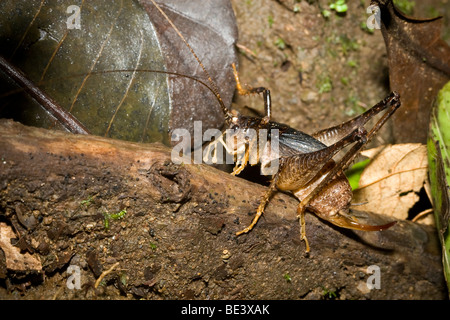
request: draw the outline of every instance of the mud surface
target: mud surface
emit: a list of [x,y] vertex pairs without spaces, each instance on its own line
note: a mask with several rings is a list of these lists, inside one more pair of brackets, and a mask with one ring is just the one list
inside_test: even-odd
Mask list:
[[[40,259],[42,271],[9,271],[0,249],[0,299],[373,299],[442,299],[446,297],[445,286],[440,269],[440,254],[432,229],[405,222],[383,236],[378,234],[368,238],[331,227],[310,214],[306,216],[312,253],[305,257],[303,243],[299,239],[295,210],[297,202],[289,196],[280,194],[274,197],[256,231],[237,239],[233,234],[249,223],[264,190],[262,186],[241,182],[236,178],[223,178],[204,166],[186,167],[170,164],[163,159],[152,164],[143,156],[129,157],[124,163],[116,160],[125,154],[115,150],[104,154],[101,161],[82,149],[40,152],[36,149],[13,151],[8,159],[2,156],[3,168],[9,170],[9,178],[0,180],[0,219],[16,232],[19,249]],[[232,1],[238,22],[241,80],[252,86],[269,87],[272,94],[274,119],[307,132],[312,132],[348,119],[376,103],[389,92],[386,53],[381,33],[376,30],[372,33],[360,26],[367,20],[365,3],[350,0],[348,12],[343,16],[332,12],[330,18],[324,18],[318,5],[309,1]],[[252,113],[244,105],[263,113],[261,97],[235,97],[235,107],[245,113]],[[381,290],[370,290],[367,286],[369,264],[380,266],[382,274]],[[70,264],[80,267],[81,289],[73,290],[68,287]],[[429,16],[432,7],[442,11],[442,1],[417,2],[416,12]],[[388,126],[374,143],[391,143]],[[19,165],[34,168],[24,176],[14,168]],[[196,174],[216,179],[212,182],[196,178]],[[408,237],[399,237],[402,231],[407,230]],[[136,148],[132,145],[123,148],[129,150]]]

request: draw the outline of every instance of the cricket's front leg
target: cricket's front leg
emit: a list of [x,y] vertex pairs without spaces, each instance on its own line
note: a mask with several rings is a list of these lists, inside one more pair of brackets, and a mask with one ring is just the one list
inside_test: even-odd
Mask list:
[[250,225],[244,229],[236,233],[237,236],[242,235],[240,234],[246,233],[253,229],[253,228],[256,224],[263,213],[266,205],[270,199],[271,196],[276,189],[276,185],[278,178],[278,174],[276,174],[272,180],[268,190],[267,190],[262,199],[259,205],[255,216]]
[[238,156],[238,160],[237,158],[236,164],[231,174],[236,176],[237,175],[238,175],[244,170],[248,163],[249,159],[250,149],[247,145],[243,156],[239,155]]
[[244,89],[240,81],[239,75],[236,68],[235,64],[233,62],[232,66],[235,79],[237,92],[241,95],[256,94],[263,93],[264,101],[265,112],[265,116],[263,119],[264,122],[267,123],[270,121],[271,117],[271,97],[270,92],[267,88],[261,87],[251,88],[251,87]]
[[304,241],[306,246],[305,251],[307,253],[309,253],[310,249],[309,242],[306,235],[306,229],[305,216],[305,212],[304,210],[300,205],[297,210],[297,218],[299,218],[300,224],[300,239]]

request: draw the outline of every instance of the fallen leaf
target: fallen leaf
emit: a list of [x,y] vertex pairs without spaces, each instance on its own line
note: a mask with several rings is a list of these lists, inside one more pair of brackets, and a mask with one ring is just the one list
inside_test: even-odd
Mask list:
[[10,240],[16,238],[16,236],[11,227],[4,223],[0,223],[0,249],[4,252],[6,260],[6,265],[7,269],[17,271],[41,271],[42,267],[41,262],[38,256],[32,255],[27,252],[21,253],[19,248],[12,245]]
[[[0,54],[22,71],[31,80],[82,123],[92,134],[131,141],[146,142],[162,142],[170,146],[172,130],[178,128],[189,129],[192,137],[194,121],[202,121],[202,129],[219,128],[223,123],[223,114],[215,97],[201,84],[190,79],[141,70],[162,70],[205,79],[204,75],[192,54],[173,29],[149,1],[101,1],[81,2],[77,6],[70,0],[48,1],[0,1]],[[237,37],[237,28],[233,10],[228,0],[209,1],[197,0],[184,1],[174,0],[164,0],[159,3],[183,34],[200,58],[219,88],[224,103],[230,107],[235,88],[231,63],[237,60],[235,44]],[[0,117],[14,119],[28,125],[55,129],[55,124],[41,106],[20,91],[8,78],[0,74]],[[75,21],[76,12],[68,12],[69,7],[78,8],[80,17],[79,28],[69,27],[68,23]],[[106,71],[139,69],[138,72],[101,72]]]
[[[186,39],[204,65],[211,77],[218,87],[219,92],[226,105],[230,107],[235,89],[235,83],[231,64],[238,61],[237,53],[235,45],[238,35],[237,25],[233,9],[229,0],[217,0],[213,1],[195,0],[184,1],[176,0],[157,0],[160,6]],[[204,86],[187,78],[179,77],[169,77],[170,92],[172,96],[171,107],[170,129],[187,128],[193,138],[194,126],[194,121],[201,121],[203,130],[210,128],[218,128],[222,126],[224,117],[215,96]],[[202,79],[209,85],[205,74],[192,53],[176,32],[153,5],[150,0],[139,0],[140,5],[147,11],[151,21],[154,25],[165,61],[167,70]]]
[[419,198],[417,194],[424,185],[427,178],[427,153],[426,146],[422,144],[399,144],[395,145],[389,145],[367,150],[361,153],[362,155],[372,159],[362,173],[359,182],[359,187],[354,192],[354,196],[353,203],[362,204],[357,206],[357,210],[368,211],[388,215],[400,219],[406,219],[410,208],[415,204]]
[[388,56],[390,89],[400,93],[402,105],[393,117],[394,124],[393,133],[396,143],[416,142],[426,143],[430,113],[433,101],[439,90],[450,78],[450,47],[440,37],[442,21],[442,17],[424,20],[407,17],[394,6],[391,0],[378,0],[371,2],[380,6],[381,18],[381,29],[385,42]]

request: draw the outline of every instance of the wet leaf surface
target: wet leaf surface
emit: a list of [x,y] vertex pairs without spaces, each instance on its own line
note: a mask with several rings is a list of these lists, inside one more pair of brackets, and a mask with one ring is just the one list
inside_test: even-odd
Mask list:
[[[213,80],[217,85],[221,96],[227,106],[231,105],[235,87],[231,64],[237,62],[237,56],[235,45],[237,38],[237,27],[233,10],[228,0],[210,1],[172,0],[159,2],[163,10],[181,32],[183,36],[200,59]],[[203,131],[209,128],[220,128],[223,122],[223,115],[215,96],[203,85],[186,78],[178,77],[169,77],[170,92],[173,100],[170,121],[170,128],[187,128],[193,138],[195,121],[201,121]],[[156,26],[156,31],[161,44],[161,49],[167,65],[167,70],[199,78],[210,85],[205,74],[190,50],[171,26],[148,0],[140,0],[141,5],[145,8],[151,20]]]
[[[4,1],[0,4],[1,54],[19,68],[62,106],[83,123],[93,134],[128,140],[148,142],[160,141],[170,145],[170,133],[175,127],[192,128],[194,120],[203,120],[203,129],[220,127],[223,118],[215,98],[197,82],[178,77],[169,77],[165,74],[134,71],[132,70],[164,70],[199,77],[205,76],[192,70],[199,69],[198,62],[192,60],[192,56],[178,36],[170,34],[170,26],[148,7],[149,2],[119,1],[110,2],[96,1],[83,2],[79,7],[79,29],[70,27],[68,22],[74,22],[76,11],[69,12],[70,1]],[[232,72],[222,72],[235,60],[234,43],[237,34],[233,12],[227,1],[216,2],[215,10],[223,15],[217,21],[221,27],[208,25],[204,17],[211,8],[206,5],[200,6],[194,2],[164,1],[164,7],[202,59],[223,92],[224,100],[230,104],[235,85],[230,81],[223,85],[223,80],[232,77]],[[0,116],[18,119],[27,124],[51,128],[56,126],[41,108],[28,98],[10,92],[17,88],[7,79],[2,81],[2,97],[0,105]],[[129,72],[101,73],[106,70],[130,70]],[[222,78],[214,77],[220,73]],[[192,8],[202,8],[196,11]]]
[[391,0],[372,1],[379,5],[381,10],[381,29],[386,45],[388,56],[390,88],[399,92],[402,98],[402,106],[394,116],[394,134],[396,143],[415,142],[426,143],[430,112],[433,101],[440,88],[450,79],[450,47],[441,38],[442,19],[440,17],[424,20],[407,17],[394,6]]

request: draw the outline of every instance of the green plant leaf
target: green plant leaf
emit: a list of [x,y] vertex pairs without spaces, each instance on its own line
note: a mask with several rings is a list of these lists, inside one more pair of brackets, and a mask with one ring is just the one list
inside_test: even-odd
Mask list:
[[431,113],[429,138],[427,143],[429,164],[429,173],[436,225],[442,247],[444,274],[450,290],[450,234],[449,230],[450,212],[450,194],[449,190],[450,180],[450,93],[450,82],[448,82],[439,93]]
[[356,190],[357,189],[359,185],[359,181],[361,174],[366,167],[370,161],[370,159],[365,159],[354,164],[351,169],[349,169],[346,173],[348,179],[352,188],[352,190]]
[[339,13],[343,13],[347,11],[348,9],[348,7],[346,3],[346,0],[338,0],[333,3],[330,4],[330,8],[334,10]]

